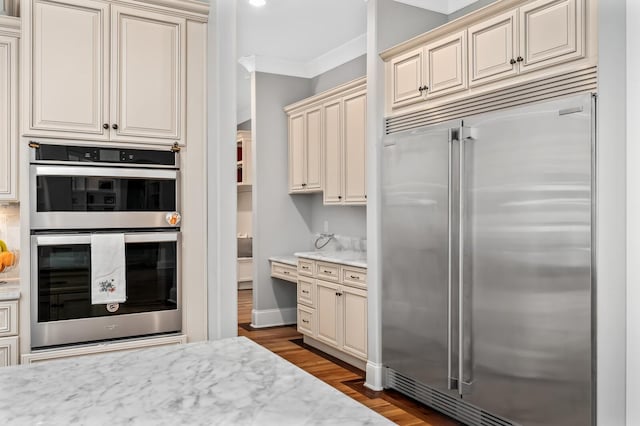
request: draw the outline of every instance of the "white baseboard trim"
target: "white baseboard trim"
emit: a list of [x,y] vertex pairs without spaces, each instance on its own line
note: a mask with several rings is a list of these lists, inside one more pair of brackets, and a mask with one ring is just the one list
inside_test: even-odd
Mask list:
[[366,380],[364,386],[374,391],[379,391],[383,390],[384,386],[382,378],[383,376],[383,368],[382,364],[375,363],[368,360],[366,367]]
[[247,281],[238,281],[238,290],[248,290],[253,288],[253,281],[249,280]]
[[288,325],[297,323],[297,307],[292,307],[290,308],[259,310],[252,309],[252,322],[251,326],[255,328],[263,328],[277,326]]

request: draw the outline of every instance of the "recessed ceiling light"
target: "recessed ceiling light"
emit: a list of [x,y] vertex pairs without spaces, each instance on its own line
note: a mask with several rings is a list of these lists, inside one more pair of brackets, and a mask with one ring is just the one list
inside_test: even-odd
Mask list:
[[265,5],[266,4],[266,0],[249,0],[249,3],[254,6],[256,7],[260,7]]

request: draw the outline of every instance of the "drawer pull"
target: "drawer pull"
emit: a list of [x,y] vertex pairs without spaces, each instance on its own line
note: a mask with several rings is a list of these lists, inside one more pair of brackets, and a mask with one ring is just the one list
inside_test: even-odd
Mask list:
[[309,291],[307,290],[302,290],[302,293],[307,294],[309,294]]
[[289,275],[290,275],[290,271],[283,271],[284,274]]
[[307,324],[310,322],[307,320],[303,319],[302,322]]
[[332,274],[332,271],[324,270],[322,271],[327,274]]
[[310,268],[307,266],[302,266],[302,269],[308,270]]
[[351,275],[350,274],[350,278],[353,279],[358,279],[359,281],[360,277],[359,276]]

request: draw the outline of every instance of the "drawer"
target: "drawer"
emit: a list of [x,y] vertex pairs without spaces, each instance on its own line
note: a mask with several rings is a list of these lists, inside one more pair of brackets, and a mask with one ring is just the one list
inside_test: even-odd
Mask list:
[[313,276],[314,274],[314,266],[315,262],[311,260],[305,259],[298,259],[298,274],[301,275]]
[[297,281],[297,269],[293,266],[276,262],[272,262],[271,267],[271,276],[277,278],[288,281],[296,283]]
[[0,367],[3,367],[18,364],[18,337],[7,337],[3,338],[0,338]]
[[367,272],[365,269],[348,266],[343,266],[342,271],[342,282],[345,284],[355,286],[355,287],[366,288]]
[[18,301],[4,301],[0,303],[0,337],[18,335]]
[[340,280],[340,266],[336,264],[321,262],[317,262],[317,272],[316,276],[321,279],[328,281],[339,282]]
[[298,282],[297,291],[297,303],[311,307],[315,307],[315,280],[312,278],[303,277],[299,276],[297,282]]
[[300,333],[305,334],[311,336],[315,336],[315,309],[302,305],[298,305],[297,329]]

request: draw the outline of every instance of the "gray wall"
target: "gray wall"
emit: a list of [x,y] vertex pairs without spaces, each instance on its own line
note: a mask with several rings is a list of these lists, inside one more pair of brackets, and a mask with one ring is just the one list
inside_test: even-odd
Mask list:
[[385,50],[407,40],[444,24],[448,21],[447,15],[415,7],[389,0],[383,0],[378,3],[377,41],[378,45],[378,52]]
[[363,55],[350,61],[311,79],[311,88],[313,93],[317,94],[330,89],[347,82],[362,77],[366,75],[366,55]]
[[252,123],[251,120],[247,120],[237,125],[237,130],[240,131],[249,131],[252,129],[251,126]]
[[291,254],[296,251],[310,250],[311,200],[305,196],[289,196],[288,191],[288,122],[283,107],[311,95],[309,80],[305,79],[257,72],[254,76],[253,98],[255,102],[253,120],[255,140],[253,146],[254,182],[253,186],[254,262],[254,326],[269,326],[269,319],[264,319],[255,312],[292,308],[296,307],[296,286],[290,283],[271,278],[268,257],[275,255]]
[[488,5],[495,2],[497,0],[478,0],[476,2],[448,15],[448,21],[451,21]]
[[328,221],[328,232],[351,237],[366,238],[366,206],[327,206],[323,205],[323,198],[322,194],[310,195],[312,216],[311,217],[311,231],[314,233],[320,233],[324,231],[324,222]]

